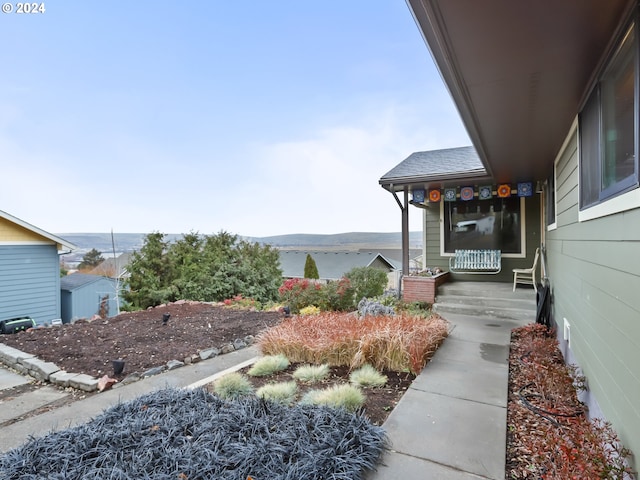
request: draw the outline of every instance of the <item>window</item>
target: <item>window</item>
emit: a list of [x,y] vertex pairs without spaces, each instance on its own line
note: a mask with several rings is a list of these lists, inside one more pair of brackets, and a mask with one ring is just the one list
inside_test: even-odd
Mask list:
[[637,86],[638,82],[637,65],[637,37],[634,24],[628,31],[586,103],[579,117],[580,149],[580,208],[584,209],[638,187],[638,124],[636,120],[638,113]]
[[552,173],[547,180],[545,187],[545,198],[546,206],[545,204],[546,214],[546,226],[549,228],[553,227],[556,223],[556,210],[555,183],[556,167],[555,164]]
[[521,199],[517,197],[502,199],[467,201],[443,202],[444,232],[444,253],[454,253],[456,249],[499,249],[504,254],[522,254],[522,228],[523,216]]

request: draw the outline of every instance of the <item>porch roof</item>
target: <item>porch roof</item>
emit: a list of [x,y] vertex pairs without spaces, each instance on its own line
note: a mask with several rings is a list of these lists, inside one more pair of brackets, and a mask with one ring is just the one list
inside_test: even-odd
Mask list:
[[476,181],[483,178],[487,178],[487,173],[474,147],[470,146],[413,153],[380,178],[379,182],[382,187],[390,191],[400,191],[409,184],[415,188],[427,188],[435,186],[442,186],[465,180],[472,180]]
[[407,0],[408,5],[458,109],[473,144],[488,173],[497,183],[538,180],[547,178],[556,157],[595,79],[594,75],[612,50],[611,40],[624,26],[623,21],[637,4],[636,0],[543,0],[524,2],[508,0],[485,0],[479,4],[465,0]]

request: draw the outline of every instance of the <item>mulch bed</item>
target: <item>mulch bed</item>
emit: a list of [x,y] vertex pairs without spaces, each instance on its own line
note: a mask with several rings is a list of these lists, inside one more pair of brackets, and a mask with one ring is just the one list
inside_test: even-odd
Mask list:
[[[9,335],[0,335],[0,342],[34,355],[43,360],[54,363],[65,371],[90,375],[97,378],[107,374],[120,380],[132,372],[142,373],[154,367],[161,366],[172,360],[183,361],[202,350],[214,347],[218,348],[237,339],[241,340],[250,335],[255,336],[266,328],[278,324],[284,316],[279,312],[237,310],[207,303],[186,302],[166,305],[142,311],[123,313],[115,317],[91,321],[81,320],[73,324],[44,328],[38,328],[25,332]],[[121,375],[114,375],[112,361],[120,358],[125,361],[125,369]],[[165,313],[171,314],[167,324],[163,325],[162,318]]]

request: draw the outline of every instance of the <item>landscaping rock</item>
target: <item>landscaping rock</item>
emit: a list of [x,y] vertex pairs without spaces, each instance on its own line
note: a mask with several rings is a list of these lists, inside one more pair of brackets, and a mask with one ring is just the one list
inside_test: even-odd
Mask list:
[[214,357],[220,354],[220,350],[216,348],[212,348],[201,351],[199,354],[199,358],[203,360],[205,360],[209,358]]
[[160,367],[155,367],[148,370],[142,374],[143,379],[144,378],[162,373],[163,372],[165,367],[163,366],[158,366]]
[[226,354],[235,351],[234,345],[229,343],[222,346],[220,352],[222,354]]
[[182,367],[186,364],[185,363],[177,360],[172,360],[166,363],[167,370],[171,370]]
[[233,346],[235,350],[239,350],[247,347],[247,343],[245,342],[241,339],[235,339],[233,342]]
[[109,375],[105,375],[99,379],[98,382],[98,387],[97,387],[100,392],[110,389],[116,382],[117,384],[117,380],[108,376]]

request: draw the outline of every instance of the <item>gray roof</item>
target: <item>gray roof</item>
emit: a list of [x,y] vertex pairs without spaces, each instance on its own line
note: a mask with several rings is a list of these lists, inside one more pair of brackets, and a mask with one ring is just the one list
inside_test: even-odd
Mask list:
[[389,272],[396,268],[393,263],[377,252],[337,251],[312,251],[290,250],[280,250],[280,263],[284,278],[304,278],[304,268],[307,254],[310,254],[317,266],[320,279],[327,280],[336,280],[341,278],[352,268],[359,267],[374,266],[371,264],[381,264],[387,267]]
[[379,183],[384,186],[412,183],[435,181],[450,180],[459,178],[478,177],[486,176],[487,173],[474,147],[467,146],[454,148],[420,152],[416,152],[412,154],[380,178]]
[[61,290],[72,291],[89,284],[102,280],[107,280],[111,281],[111,279],[103,276],[79,273],[73,273],[60,279],[60,286]]

